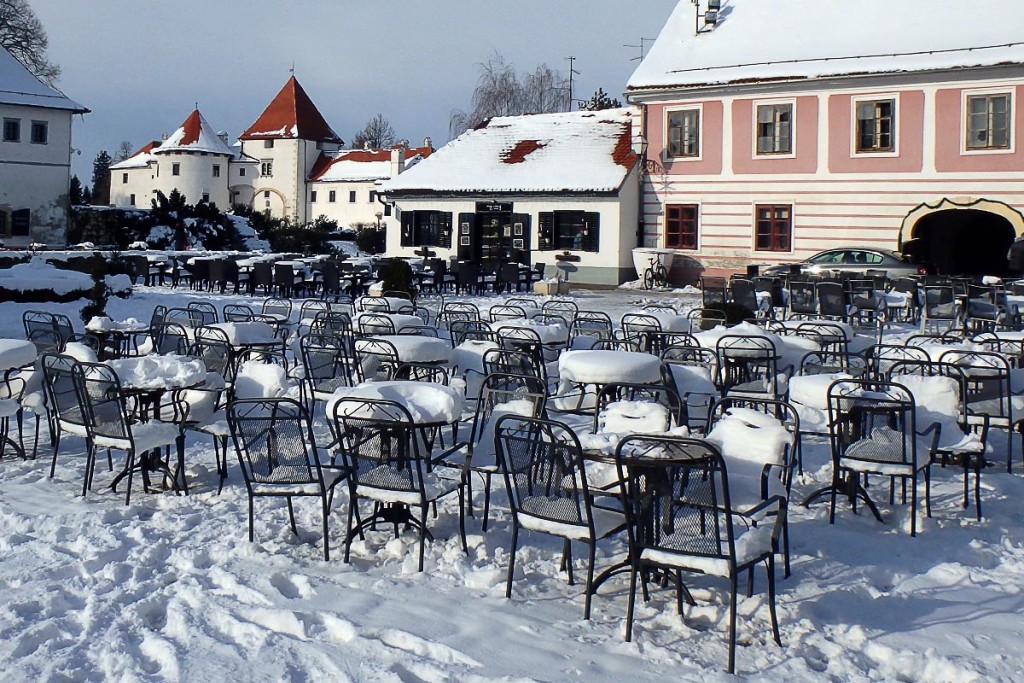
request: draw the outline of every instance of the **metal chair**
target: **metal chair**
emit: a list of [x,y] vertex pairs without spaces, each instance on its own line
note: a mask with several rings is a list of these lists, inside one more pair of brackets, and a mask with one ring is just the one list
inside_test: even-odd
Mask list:
[[571,541],[584,542],[589,549],[585,590],[584,618],[589,620],[593,595],[596,546],[599,540],[625,530],[626,522],[621,510],[599,505],[589,488],[582,450],[578,439],[571,429],[563,423],[516,415],[505,415],[498,419],[493,431],[501,469],[506,485],[512,516],[512,535],[506,584],[506,598],[510,598],[520,529],[549,534],[563,539],[562,568],[568,572],[569,584],[573,585]]
[[258,497],[285,497],[292,531],[298,535],[292,502],[292,497],[318,497],[321,503],[324,561],[329,560],[329,516],[335,486],[350,475],[350,468],[321,464],[307,413],[298,402],[285,398],[271,399],[242,399],[231,402],[227,408],[228,422],[248,494],[248,519],[249,541],[254,542],[254,500]]
[[648,582],[652,571],[658,570],[677,586],[677,607],[681,615],[683,598],[691,605],[696,604],[682,580],[683,572],[726,578],[730,581],[728,673],[734,673],[738,587],[739,576],[761,563],[765,565],[768,583],[768,604],[774,641],[781,645],[775,606],[775,579],[774,546],[777,538],[780,500],[773,496],[752,510],[738,511],[732,506],[728,476],[722,456],[715,446],[704,441],[674,437],[631,436],[621,440],[616,452],[617,467],[622,486],[622,502],[627,516],[630,553],[630,593],[625,640],[632,641],[637,579],[641,580],[645,600],[648,595]]

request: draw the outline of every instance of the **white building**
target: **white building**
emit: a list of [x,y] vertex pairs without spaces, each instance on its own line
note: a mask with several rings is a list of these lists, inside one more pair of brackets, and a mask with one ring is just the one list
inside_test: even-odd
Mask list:
[[205,200],[225,209],[231,208],[234,193],[245,196],[247,201],[252,197],[252,183],[258,167],[257,161],[228,146],[226,133],[217,134],[199,111],[195,109],[180,127],[164,141],[151,142],[127,159],[111,166],[110,201],[114,206],[149,208],[158,191],[166,195],[177,189],[191,205]]
[[422,147],[414,148],[398,145],[390,149],[343,150],[333,155],[324,154],[314,167],[309,176],[309,216],[313,219],[322,216],[335,220],[342,229],[358,225],[389,225],[393,220],[391,206],[378,200],[379,185],[383,181],[398,175],[431,155],[433,151],[428,137]]
[[555,265],[561,262],[573,282],[614,285],[635,278],[631,249],[636,246],[639,205],[639,163],[633,148],[633,111],[625,108],[595,112],[576,112],[493,118],[478,128],[465,133],[401,175],[381,183],[380,192],[397,206],[398,221],[388,226],[387,241],[389,255],[410,256],[426,246],[443,258],[456,255],[460,260],[532,263],[545,262],[548,274],[555,274]]
[[0,47],[0,119],[3,125],[0,140],[0,240],[7,246],[26,246],[32,241],[55,244],[64,242],[69,218],[69,196],[72,116],[90,111],[55,89],[40,82],[6,50]]

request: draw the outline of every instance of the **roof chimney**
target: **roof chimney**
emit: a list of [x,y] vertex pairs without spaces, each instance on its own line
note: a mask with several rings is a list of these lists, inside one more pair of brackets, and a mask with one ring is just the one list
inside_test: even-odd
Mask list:
[[229,134],[225,131],[218,131],[217,136],[225,145],[230,147],[229,142]]
[[423,146],[432,150],[432,141],[430,137],[425,137],[423,141]]
[[404,171],[405,167],[405,162],[407,141],[402,140],[391,149],[390,170],[390,177],[394,178]]
[[166,141],[168,138],[169,137],[167,133],[165,131],[161,136],[161,141]]
[[369,140],[365,140],[363,144],[363,150],[370,150],[371,148],[371,143]]

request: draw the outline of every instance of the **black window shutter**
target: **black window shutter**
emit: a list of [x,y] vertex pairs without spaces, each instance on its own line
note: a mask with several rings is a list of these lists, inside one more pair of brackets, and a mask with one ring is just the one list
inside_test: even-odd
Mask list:
[[452,245],[452,212],[441,212],[439,215],[439,226],[438,247],[443,248],[450,249]]
[[414,246],[414,231],[415,211],[403,211],[401,215],[401,238],[400,243],[402,247],[410,246]]
[[[474,213],[460,213],[458,216],[458,224],[454,231],[455,235],[452,239],[457,241],[458,246],[457,255],[459,260],[473,260],[472,242],[477,238],[475,226],[476,216]],[[468,227],[468,233],[464,234],[463,229],[464,225]]]
[[554,212],[541,212],[539,215],[539,224],[538,247],[539,251],[550,251],[554,249]]
[[26,237],[30,235],[30,209],[20,209],[12,212],[11,231],[12,236],[24,236]]
[[586,212],[584,215],[585,234],[582,241],[583,251],[598,252],[600,244],[600,214],[596,212]]

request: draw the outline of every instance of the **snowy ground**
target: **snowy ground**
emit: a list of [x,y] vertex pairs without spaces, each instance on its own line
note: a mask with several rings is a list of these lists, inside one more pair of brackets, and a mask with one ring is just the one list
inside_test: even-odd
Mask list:
[[[49,456],[23,462],[9,456],[0,463],[0,668],[13,680],[96,681],[102,680],[549,681],[725,680],[727,602],[722,581],[692,579],[699,606],[677,616],[672,594],[655,591],[651,604],[640,605],[633,644],[622,641],[628,582],[621,578],[606,584],[595,600],[593,620],[584,622],[581,585],[569,586],[557,570],[560,542],[533,533],[522,536],[512,600],[503,598],[510,521],[499,493],[493,523],[486,535],[469,519],[470,555],[459,549],[455,501],[443,507],[433,527],[438,540],[427,549],[426,572],[416,573],[414,536],[370,535],[348,566],[340,560],[345,499],[336,500],[331,520],[332,561],[321,560],[317,503],[296,503],[300,537],[290,534],[284,504],[257,502],[257,543],[246,542],[245,491],[234,469],[223,494],[217,496],[213,454],[208,439],[190,437],[187,457],[192,496],[138,493],[130,507],[103,486],[111,477],[101,466],[92,495],[79,497],[84,459],[81,439],[63,443],[56,480],[47,480]],[[826,504],[791,510],[793,577],[778,582],[782,648],[771,643],[762,572],[757,574],[754,597],[740,601],[738,672],[751,680],[842,681],[906,680],[953,681],[1020,680],[1024,669],[1024,466],[1009,476],[1001,466],[987,470],[982,481],[986,517],[979,522],[960,506],[959,472],[934,468],[933,517],[924,521],[918,538],[910,538],[907,506],[882,504],[885,526],[841,504],[834,527],[828,524]],[[111,317],[147,319],[154,304],[177,305],[190,298],[187,292],[141,288],[135,298],[110,302]],[[795,500],[827,481],[831,473],[825,443],[805,443],[806,475],[793,485]],[[643,293],[615,291],[580,293],[581,306],[618,316],[636,306]],[[23,337],[20,314],[34,305],[0,304],[0,337]],[[620,541],[600,544],[599,568],[619,558],[625,548]],[[219,305],[232,297],[202,295]]]

